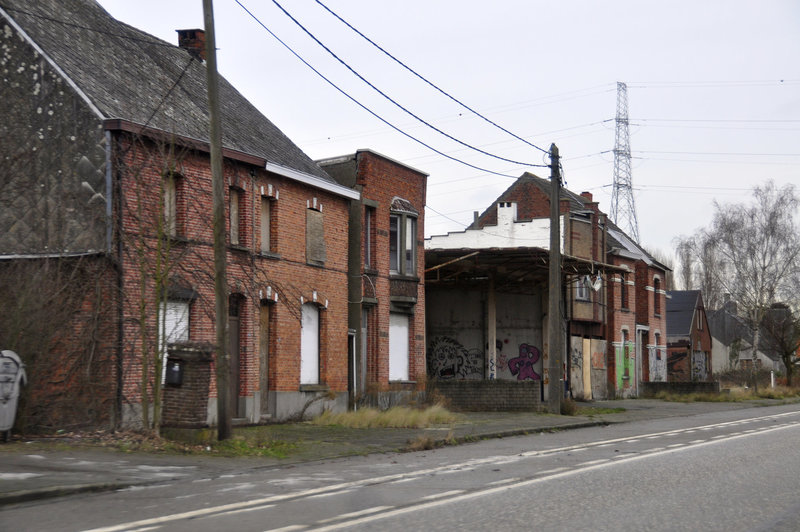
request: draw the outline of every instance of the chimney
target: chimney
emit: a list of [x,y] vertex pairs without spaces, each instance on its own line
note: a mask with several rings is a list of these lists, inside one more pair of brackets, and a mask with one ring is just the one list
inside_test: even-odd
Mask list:
[[178,45],[200,60],[205,62],[205,34],[204,30],[198,29],[185,29],[183,30],[176,30],[178,34]]
[[580,196],[588,200],[589,203],[593,202],[593,197],[591,193],[587,191],[585,191],[580,193]]

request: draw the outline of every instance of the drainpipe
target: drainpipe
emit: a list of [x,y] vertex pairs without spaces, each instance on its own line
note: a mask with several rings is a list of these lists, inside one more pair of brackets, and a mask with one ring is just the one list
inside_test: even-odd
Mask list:
[[[111,220],[113,219],[113,207],[116,207],[116,222],[113,228],[113,235],[116,240],[116,261],[117,277],[116,281],[117,319],[117,340],[115,348],[116,381],[115,414],[115,428],[120,428],[122,424],[123,375],[124,309],[123,301],[124,283],[122,228],[121,174],[120,166],[114,166],[112,156],[112,138],[111,131],[105,131],[106,139],[106,169],[108,229],[107,233],[109,254],[113,248]],[[116,171],[116,180],[112,180],[112,165]]]

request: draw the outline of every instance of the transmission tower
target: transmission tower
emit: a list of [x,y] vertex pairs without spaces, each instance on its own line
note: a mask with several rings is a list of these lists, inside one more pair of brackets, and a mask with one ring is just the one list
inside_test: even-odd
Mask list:
[[617,88],[616,125],[614,155],[614,168],[613,187],[610,216],[614,223],[629,235],[635,242],[639,242],[638,224],[634,200],[631,170],[631,154],[629,141],[627,85],[618,81]]

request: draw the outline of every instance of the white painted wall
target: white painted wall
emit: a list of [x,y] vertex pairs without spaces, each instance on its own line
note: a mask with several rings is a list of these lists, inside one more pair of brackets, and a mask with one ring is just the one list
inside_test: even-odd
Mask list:
[[[479,249],[502,248],[535,247],[549,250],[550,234],[550,224],[549,219],[537,219],[527,222],[514,221],[516,214],[516,204],[510,203],[511,207],[498,207],[498,224],[494,226],[486,226],[480,229],[466,229],[465,231],[451,232],[446,235],[434,235],[425,240],[425,249]],[[563,214],[560,223],[560,248],[564,252],[564,238],[565,224]]]

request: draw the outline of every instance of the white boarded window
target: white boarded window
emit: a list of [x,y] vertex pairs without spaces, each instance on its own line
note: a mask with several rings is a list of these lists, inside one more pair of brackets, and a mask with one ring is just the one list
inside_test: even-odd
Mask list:
[[409,380],[409,315],[397,313],[390,313],[389,348],[389,381],[405,381]]
[[159,332],[159,348],[163,357],[162,366],[162,382],[164,381],[167,363],[167,349],[170,344],[189,341],[189,301],[182,301],[168,300],[160,304],[160,312],[158,328]]
[[316,305],[309,303],[304,303],[301,309],[301,351],[300,384],[319,384],[319,309]]

